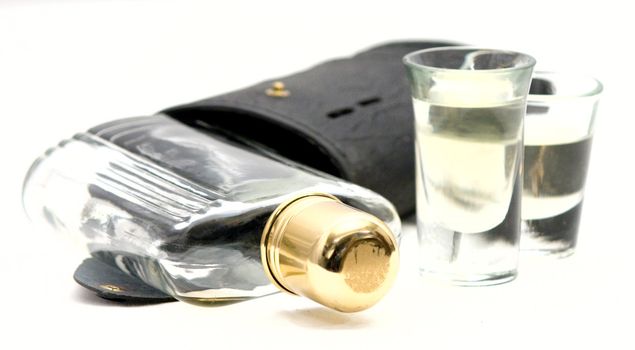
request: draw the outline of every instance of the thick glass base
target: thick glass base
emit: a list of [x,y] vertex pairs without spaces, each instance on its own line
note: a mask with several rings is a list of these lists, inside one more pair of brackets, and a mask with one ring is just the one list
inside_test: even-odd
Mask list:
[[[556,258],[565,258],[571,256],[575,251],[575,245],[566,245],[565,242],[558,242],[558,244],[549,245],[539,241],[537,242],[527,243],[527,246],[523,246],[522,250],[523,254],[531,254]],[[532,237],[523,237],[523,240],[532,240]]]
[[574,253],[577,240],[577,236],[582,208],[582,202],[571,209],[559,215],[541,219],[523,220],[521,226],[522,237],[521,240],[521,251],[526,252],[559,258],[568,257]]
[[509,282],[515,279],[517,275],[517,271],[515,270],[489,274],[485,275],[473,275],[465,276],[448,274],[444,272],[432,271],[424,269],[419,269],[420,273],[424,280],[430,279],[435,281],[452,285],[459,286],[473,287],[497,285]]

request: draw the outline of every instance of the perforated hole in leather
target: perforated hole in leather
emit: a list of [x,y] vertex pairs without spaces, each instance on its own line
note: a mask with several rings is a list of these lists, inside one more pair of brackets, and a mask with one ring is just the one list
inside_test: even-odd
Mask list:
[[338,118],[342,116],[347,115],[353,113],[353,108],[343,108],[341,109],[335,110],[328,113],[327,114],[328,117],[333,119]]
[[377,97],[372,97],[365,99],[358,102],[358,105],[363,107],[381,102],[381,98]]

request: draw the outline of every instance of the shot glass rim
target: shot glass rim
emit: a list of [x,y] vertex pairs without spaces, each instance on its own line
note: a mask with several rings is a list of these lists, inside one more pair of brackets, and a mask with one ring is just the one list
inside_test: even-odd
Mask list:
[[[535,57],[525,53],[511,50],[501,49],[495,49],[486,47],[474,46],[441,46],[443,47],[438,47],[423,49],[411,52],[405,55],[402,60],[406,66],[418,69],[424,68],[427,70],[439,72],[460,72],[466,74],[481,74],[504,73],[523,70],[534,67],[536,63]],[[460,50],[483,50],[521,55],[528,58],[528,62],[512,67],[504,68],[484,69],[472,70],[435,67],[414,62],[412,58],[421,54],[438,51],[458,51]]]
[[564,72],[548,71],[534,71],[532,78],[549,76],[564,77],[574,77],[577,79],[585,79],[594,83],[595,85],[592,89],[586,90],[584,92],[572,94],[570,93],[547,95],[548,94],[528,94],[527,99],[528,103],[536,103],[571,100],[583,98],[592,98],[599,97],[603,91],[604,88],[602,83],[596,78],[588,75]]

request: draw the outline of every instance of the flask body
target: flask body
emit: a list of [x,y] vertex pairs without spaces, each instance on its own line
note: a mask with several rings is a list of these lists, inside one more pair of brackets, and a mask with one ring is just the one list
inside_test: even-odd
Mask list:
[[200,303],[247,299],[273,293],[278,290],[269,282],[262,265],[260,247],[263,230],[270,216],[280,204],[307,193],[329,193],[349,205],[378,217],[398,236],[400,231],[399,217],[390,202],[372,191],[283,159],[277,159],[226,139],[221,135],[208,134],[182,124],[165,115],[118,120],[98,126],[62,142],[35,162],[26,177],[23,192],[24,207],[30,218],[82,238],[90,254],[181,300]]

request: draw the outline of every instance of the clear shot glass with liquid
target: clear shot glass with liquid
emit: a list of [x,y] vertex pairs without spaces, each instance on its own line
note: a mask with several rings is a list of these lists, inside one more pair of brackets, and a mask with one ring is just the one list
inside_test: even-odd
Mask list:
[[528,98],[525,122],[524,171],[524,178],[522,202],[522,236],[521,249],[547,255],[562,257],[571,255],[575,250],[583,202],[584,188],[589,160],[596,113],[600,95],[603,89],[602,84],[594,78],[577,75],[545,72],[535,72]]
[[516,277],[520,234],[522,184],[521,169],[523,150],[523,119],[535,60],[529,55],[509,51],[464,47],[428,49],[411,53],[404,57],[411,85],[415,118],[416,139],[417,225],[420,250],[420,270],[423,276],[432,276],[457,285],[488,285],[511,281]]

